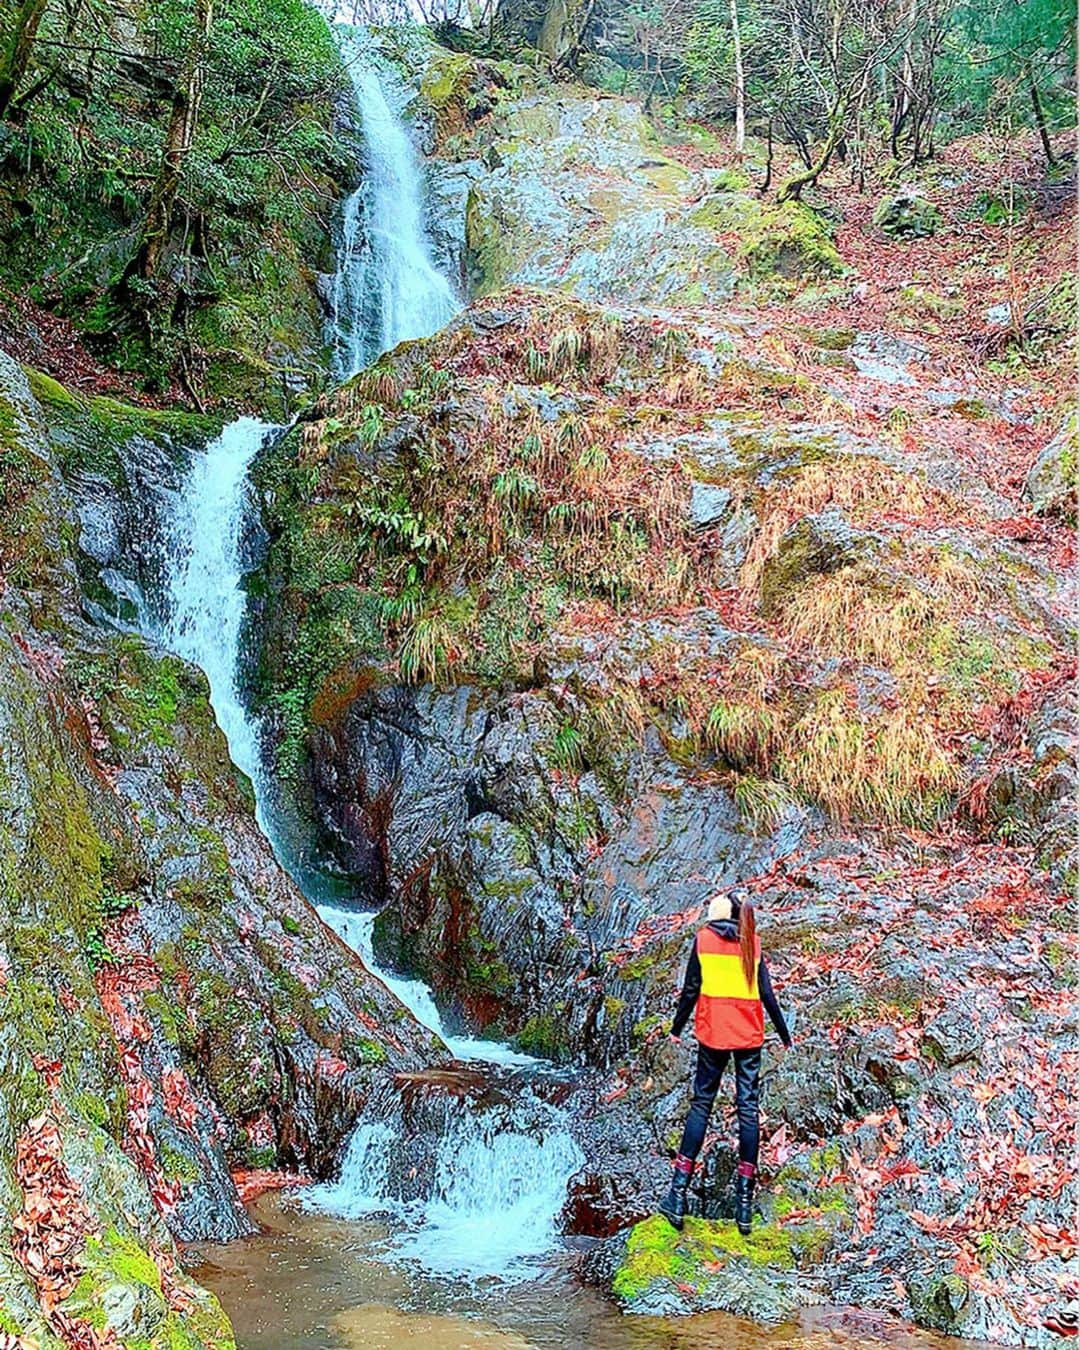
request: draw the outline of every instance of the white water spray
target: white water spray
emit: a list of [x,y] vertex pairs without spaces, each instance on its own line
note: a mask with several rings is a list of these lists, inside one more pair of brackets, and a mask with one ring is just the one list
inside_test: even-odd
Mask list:
[[434,1162],[432,1191],[426,1199],[403,1203],[398,1198],[391,1161],[396,1141],[394,1131],[384,1123],[361,1124],[350,1139],[339,1181],[313,1188],[301,1197],[304,1208],[352,1219],[387,1211],[407,1220],[387,1241],[387,1254],[431,1273],[452,1277],[493,1278],[507,1284],[536,1277],[539,1263],[557,1242],[556,1222],[571,1178],[585,1159],[565,1129],[556,1110],[538,1100],[526,1088],[511,1112],[499,1107],[460,1114],[440,1137]]
[[336,373],[345,380],[402,341],[429,336],[447,323],[460,306],[446,278],[435,268],[424,220],[421,174],[416,152],[400,114],[402,94],[359,30],[341,37],[342,51],[347,60],[361,121],[364,146],[362,184],[348,197],[343,210],[341,243],[333,293]]

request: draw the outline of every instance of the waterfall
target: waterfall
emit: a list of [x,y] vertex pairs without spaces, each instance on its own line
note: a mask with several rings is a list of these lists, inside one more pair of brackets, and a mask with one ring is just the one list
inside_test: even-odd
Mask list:
[[[214,714],[227,740],[232,760],[253,781],[259,806],[263,806],[262,773],[258,733],[244,706],[239,685],[242,638],[246,601],[242,583],[251,524],[248,472],[252,459],[275,427],[253,418],[243,417],[225,427],[219,436],[194,460],[167,526],[166,592],[163,619],[156,637],[169,649],[200,667],[208,678]],[[267,828],[260,813],[259,824]]]
[[405,96],[385,63],[379,59],[362,30],[341,30],[340,43],[351,77],[363,137],[362,181],[346,201],[343,210],[337,270],[333,288],[333,339],[336,373],[342,380],[351,377],[382,353],[403,341],[428,336],[446,324],[460,306],[447,280],[435,267],[425,225],[421,173],[417,155],[400,113]]
[[[456,1058],[466,1061],[481,1061],[508,1066],[536,1067],[539,1062],[534,1057],[518,1052],[499,1042],[455,1035],[446,1029],[429,988],[420,981],[405,978],[380,970],[380,977],[405,1006],[409,1008],[420,1022],[436,1033]],[[373,937],[375,914],[344,909],[328,903],[318,903],[317,908],[321,918],[349,946],[358,953],[369,968],[379,970],[378,962],[374,952]]]
[[[505,1046],[448,1034],[427,986],[379,971],[371,947],[373,918],[329,903],[276,831],[272,782],[262,763],[259,728],[243,700],[245,573],[254,565],[253,542],[258,537],[250,502],[249,466],[268,436],[282,430],[247,416],[232,423],[195,459],[162,532],[165,591],[154,636],[165,646],[202,668],[209,681],[212,705],[234,761],[254,783],[257,822],[322,917],[459,1058],[490,1063],[492,1072],[515,1075],[498,1107],[446,1100],[426,1163],[426,1198],[404,1197],[391,1162],[394,1139],[404,1148],[418,1145],[385,1122],[362,1122],[353,1133],[338,1182],[311,1189],[305,1203],[344,1217],[391,1209],[398,1221],[386,1255],[444,1276],[526,1279],[556,1243],[556,1225],[568,1182],[583,1160],[558,1108],[539,1099],[528,1087],[528,1075],[545,1067]],[[434,267],[423,225],[422,179],[416,155],[399,115],[400,94],[353,29],[341,39],[353,78],[365,139],[364,182],[345,204],[334,298],[337,373],[346,378],[399,341],[432,333],[459,308],[450,286]]]
[[386,1241],[386,1255],[434,1274],[457,1278],[487,1278],[511,1283],[536,1277],[540,1263],[557,1241],[556,1221],[570,1180],[585,1158],[566,1130],[559,1110],[540,1101],[525,1086],[512,1107],[460,1109],[448,1119],[438,1142],[428,1191],[421,1199],[404,1199],[394,1153],[400,1144],[393,1127],[381,1122],[360,1124],[349,1142],[339,1181],[311,1188],[302,1197],[303,1208],[351,1219],[387,1212],[405,1221]]

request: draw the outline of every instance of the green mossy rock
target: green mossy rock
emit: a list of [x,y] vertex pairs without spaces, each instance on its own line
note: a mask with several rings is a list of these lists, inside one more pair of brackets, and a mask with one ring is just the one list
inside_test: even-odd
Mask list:
[[929,237],[936,233],[942,222],[941,214],[936,205],[912,187],[904,187],[893,195],[884,199],[874,211],[873,224],[891,238],[902,240]]
[[801,202],[789,202],[778,207],[762,210],[758,226],[742,244],[740,256],[751,278],[758,281],[773,276],[796,279],[815,278],[839,275],[845,268],[826,224],[818,214]]
[[627,1312],[668,1314],[720,1309],[766,1322],[782,1322],[801,1304],[797,1268],[807,1246],[801,1231],[776,1224],[757,1224],[745,1239],[733,1224],[688,1218],[681,1234],[659,1215],[635,1225],[626,1239],[625,1252],[612,1279],[612,1292]]
[[962,1276],[951,1273],[935,1274],[913,1279],[908,1282],[908,1296],[917,1321],[921,1325],[952,1334],[962,1334],[963,1314],[970,1295],[969,1286]]
[[1080,480],[1078,469],[1078,450],[1080,446],[1076,413],[1067,417],[1058,431],[1038,455],[1025,480],[1024,493],[1037,514],[1055,516],[1072,522],[1076,521]]

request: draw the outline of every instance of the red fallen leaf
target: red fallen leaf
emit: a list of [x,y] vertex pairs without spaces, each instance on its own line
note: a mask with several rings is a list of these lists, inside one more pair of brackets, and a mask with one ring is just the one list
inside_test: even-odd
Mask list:
[[185,1073],[179,1068],[172,1067],[165,1070],[162,1076],[162,1083],[166,1112],[190,1131],[194,1131],[198,1116],[198,1106],[193,1097],[189,1081]]
[[688,1295],[695,1295],[697,1291],[694,1286],[684,1282],[678,1282],[676,1286],[679,1291]]
[[1072,1261],[1077,1249],[1077,1241],[1075,1233],[1067,1229],[1057,1229],[1049,1225],[1037,1222],[1025,1225],[1029,1240],[1028,1252],[1030,1259],[1040,1259],[1048,1255],[1057,1255],[1068,1261]]
[[34,1068],[41,1074],[49,1088],[55,1088],[59,1082],[63,1065],[61,1060],[50,1060],[39,1054],[34,1054],[33,1059]]
[[602,1103],[609,1104],[625,1095],[628,1090],[628,1084],[621,1084],[610,1090],[601,1097]]

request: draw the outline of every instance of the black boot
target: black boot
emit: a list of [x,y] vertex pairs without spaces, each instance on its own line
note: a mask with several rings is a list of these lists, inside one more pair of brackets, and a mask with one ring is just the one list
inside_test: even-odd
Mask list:
[[687,1205],[687,1191],[694,1167],[694,1161],[679,1154],[675,1159],[671,1183],[669,1189],[659,1207],[659,1212],[677,1230],[682,1231]]
[[740,1163],[735,1180],[735,1219],[738,1230],[744,1237],[750,1235],[752,1226],[752,1212],[755,1169],[752,1164]]

